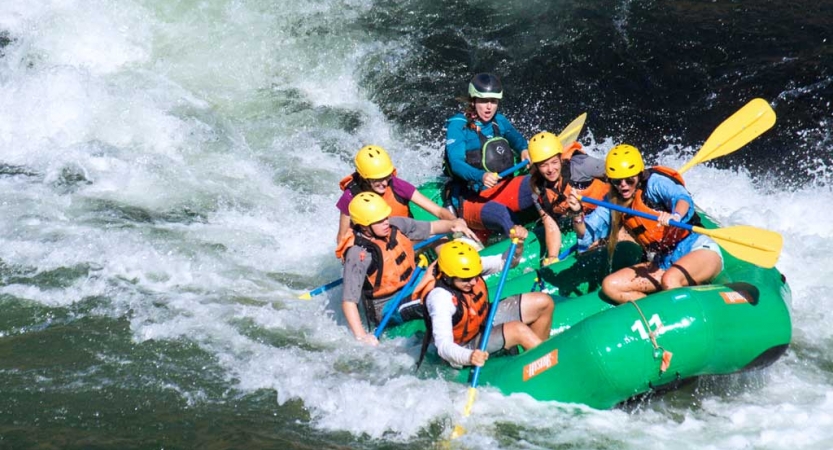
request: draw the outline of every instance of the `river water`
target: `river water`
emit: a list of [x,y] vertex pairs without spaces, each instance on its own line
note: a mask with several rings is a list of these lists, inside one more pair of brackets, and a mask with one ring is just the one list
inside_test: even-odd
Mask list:
[[793,343],[785,356],[764,371],[701,380],[679,391],[631,407],[601,411],[481,390],[464,437],[452,444],[461,448],[692,449],[832,449],[833,443],[833,315],[829,308],[833,278],[829,255],[833,248],[833,143],[831,137],[833,86],[833,5],[828,1],[560,1],[316,0],[308,2],[249,0],[4,0],[0,8],[0,448],[85,449],[168,448],[424,448],[444,443],[465,404],[466,386],[414,376],[414,357],[396,340],[372,350],[351,340],[338,307],[338,290],[305,302],[297,294],[341,276],[333,255],[339,179],[351,171],[352,155],[369,142],[389,150],[403,178],[417,184],[439,174],[445,117],[452,115],[472,73],[491,70],[503,78],[506,96],[500,107],[526,137],[543,130],[557,131],[583,111],[590,113],[581,141],[598,157],[623,140],[642,148],[650,162],[679,167],[693,155],[714,127],[754,96],[768,99],[779,116],[777,126],[742,150],[687,172],[687,182],[700,207],[725,225],[747,224],[780,232],[786,240],[779,266],[792,288]]

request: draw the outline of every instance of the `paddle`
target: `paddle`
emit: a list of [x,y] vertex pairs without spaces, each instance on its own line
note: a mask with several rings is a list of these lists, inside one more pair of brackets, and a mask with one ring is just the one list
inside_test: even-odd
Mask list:
[[695,165],[733,152],[751,141],[774,125],[776,121],[776,114],[764,99],[757,98],[752,100],[723,122],[715,129],[695,156],[677,171],[682,174]]
[[[300,295],[298,298],[304,300],[309,300],[313,297],[342,284],[344,278],[340,278],[318,287],[310,291]],[[420,249],[446,236],[446,234],[438,234],[429,238],[414,245],[414,250]]]
[[298,298],[304,300],[308,300],[315,296],[340,285],[343,281],[343,277],[318,287],[310,291],[299,296]]
[[419,262],[415,270],[406,284],[393,299],[389,301],[390,306],[384,317],[375,330],[374,335],[377,339],[381,336],[387,324],[390,320],[393,314],[398,308],[406,293],[410,293],[412,288],[419,280],[422,273],[428,265],[428,258],[422,253],[419,257]]
[[586,121],[587,113],[585,112],[579,116],[575,119],[562,130],[558,137],[563,146],[567,146],[576,140],[582,129]]
[[[492,303],[490,307],[489,313],[480,343],[479,351],[486,351],[486,349],[493,325],[493,320],[496,313],[501,294],[505,283],[518,242],[518,238],[513,238],[510,246],[508,252],[499,283]],[[475,366],[472,375],[470,387],[468,391],[468,400],[463,413],[463,417],[469,417],[476,396],[476,392],[481,366]],[[457,424],[454,429],[452,435],[452,440],[459,437],[466,432],[461,425]]]
[[520,170],[527,166],[528,162],[528,160],[524,159],[515,165],[503,171],[498,173],[498,178],[503,178],[515,172],[516,171]]
[[[734,256],[742,260],[750,262],[764,268],[773,268],[780,254],[783,243],[783,237],[778,233],[745,225],[714,229],[708,229],[676,221],[670,220],[670,225],[708,236],[715,240],[721,247]],[[578,197],[581,201],[604,207],[624,213],[634,215],[656,221],[658,216],[587,197]]]
[[[749,102],[722,123],[715,129],[695,156],[677,171],[681,174],[697,164],[734,152],[773,126],[776,120],[775,113],[767,102],[759,97]],[[778,233],[749,226],[736,226],[710,230],[671,220],[668,224],[709,236],[728,252],[738,258],[766,268],[774,267],[783,245],[783,237]],[[581,200],[593,204],[605,206],[611,209],[653,220],[659,217],[590,198],[581,198]]]
[[[575,141],[580,133],[586,121],[587,113],[585,112],[575,119],[562,130],[558,137],[564,147]],[[527,166],[529,160],[523,160],[515,165],[497,174],[499,178],[503,178]]]

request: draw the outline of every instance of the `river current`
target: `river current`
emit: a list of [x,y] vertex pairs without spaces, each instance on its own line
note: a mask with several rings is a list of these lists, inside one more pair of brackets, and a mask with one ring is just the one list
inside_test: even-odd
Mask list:
[[596,157],[622,141],[641,147],[650,162],[678,167],[688,160],[720,122],[755,96],[768,100],[779,116],[774,128],[741,150],[686,172],[687,184],[701,208],[724,225],[746,224],[781,232],[786,242],[778,265],[792,288],[793,343],[784,357],[762,372],[703,379],[678,391],[626,408],[601,411],[481,390],[464,438],[452,444],[461,448],[698,449],[827,449],[833,447],[833,319],[831,308],[833,232],[832,184],[833,10],[829,1],[452,1],[315,0],[308,2],[249,0],[7,0],[0,3],[0,425],[0,448],[124,449],[129,448],[425,448],[445,442],[466,401],[466,386],[414,376],[414,359],[397,339],[369,349],[350,338],[338,307],[340,289],[304,302],[297,295],[340,276],[340,266],[333,256],[339,180],[352,171],[352,155],[370,142],[388,149],[402,177],[416,185],[439,174],[446,118],[455,112],[471,74],[486,70],[501,75],[506,94],[500,108],[527,138],[542,130],[557,131],[585,110],[589,119],[580,139]]

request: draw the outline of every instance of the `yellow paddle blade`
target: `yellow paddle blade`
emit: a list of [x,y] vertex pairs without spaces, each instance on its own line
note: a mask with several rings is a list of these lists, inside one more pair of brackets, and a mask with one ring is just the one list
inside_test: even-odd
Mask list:
[[463,416],[468,417],[469,416],[476,397],[477,389],[471,386],[468,391],[468,398],[467,403],[464,409]]
[[776,121],[776,115],[765,99],[755,98],[723,122],[714,130],[700,150],[691,160],[677,171],[682,174],[695,165],[733,152],[751,141],[773,126]]
[[311,296],[309,292],[306,292],[298,297],[299,299],[306,300],[310,300],[311,298]]
[[[463,412],[463,417],[467,417],[469,416],[476,397],[477,389],[474,387],[470,387],[468,390],[467,404],[466,405]],[[452,440],[460,437],[466,432],[464,428],[459,424],[455,425],[455,426],[451,436]]]
[[576,140],[582,129],[586,121],[587,113],[585,112],[579,116],[575,119],[562,130],[558,137],[563,146],[567,146]]
[[746,225],[714,229],[707,229],[696,226],[692,227],[692,231],[711,237],[725,250],[732,255],[740,259],[754,264],[764,268],[773,268],[780,254],[783,244],[783,238],[779,233]]

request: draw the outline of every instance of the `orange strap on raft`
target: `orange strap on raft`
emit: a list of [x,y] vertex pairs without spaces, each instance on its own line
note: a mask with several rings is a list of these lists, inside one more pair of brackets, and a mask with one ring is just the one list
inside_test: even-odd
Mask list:
[[673,353],[670,352],[659,346],[656,337],[659,327],[656,331],[652,330],[648,321],[636,301],[630,301],[629,303],[635,307],[641,318],[645,326],[645,328],[648,332],[648,335],[654,348],[654,357],[656,358],[661,354],[660,374],[666,372],[669,367]]

